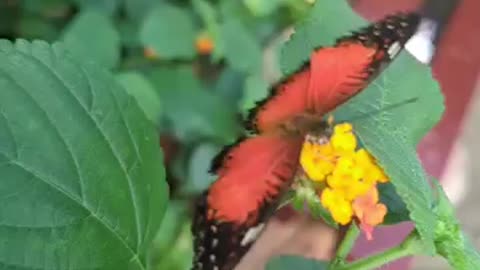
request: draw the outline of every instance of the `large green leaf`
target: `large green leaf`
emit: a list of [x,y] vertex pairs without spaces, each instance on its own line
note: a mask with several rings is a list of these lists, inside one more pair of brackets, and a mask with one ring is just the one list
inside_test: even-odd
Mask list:
[[143,74],[136,72],[124,72],[126,73],[121,73],[116,77],[119,82],[126,90],[131,95],[136,98],[140,106],[150,120],[154,123],[159,123],[162,112],[162,107],[160,98],[154,87],[151,83]]
[[161,4],[149,13],[144,22],[141,30],[140,37],[144,46],[152,48],[156,51],[161,58],[168,59],[173,58],[190,59],[195,56],[195,50],[194,46],[195,38],[195,31],[193,23],[189,13],[185,10],[168,4]]
[[[418,142],[439,120],[444,109],[442,96],[436,83],[432,78],[430,69],[419,63],[405,52],[392,63],[390,67],[363,92],[341,107],[334,113],[338,121],[352,121],[357,134],[368,150],[372,152],[391,179],[397,193],[404,201],[410,213],[410,217],[416,224],[418,230],[431,254],[434,250],[434,232],[430,229],[434,226],[436,217],[432,210],[433,200],[431,189],[426,178],[425,173],[417,157],[415,149]],[[283,70],[288,71],[294,70],[306,59],[313,48],[320,45],[325,46],[334,43],[335,39],[365,24],[363,20],[354,13],[345,1],[330,0],[318,1],[309,17],[298,27],[290,42],[285,47],[283,57]],[[417,101],[392,108],[387,106],[399,104],[415,97]]]
[[271,259],[267,266],[265,270],[290,270],[294,269],[303,270],[326,270],[329,265],[325,262],[309,259],[293,256],[281,256],[283,257],[278,257]]
[[5,269],[146,269],[146,252],[160,224],[168,196],[157,135],[154,128],[142,112],[134,98],[128,95],[107,72],[93,64],[80,62],[69,56],[60,44],[52,45],[42,42],[29,43],[21,40],[14,44],[7,41],[0,41],[0,240],[0,265]]
[[114,26],[108,17],[105,15],[96,11],[86,11],[86,12],[78,14],[73,21],[67,26],[62,39],[69,51],[75,55],[79,59],[88,59],[109,68],[115,67],[120,59],[120,38],[118,33]]

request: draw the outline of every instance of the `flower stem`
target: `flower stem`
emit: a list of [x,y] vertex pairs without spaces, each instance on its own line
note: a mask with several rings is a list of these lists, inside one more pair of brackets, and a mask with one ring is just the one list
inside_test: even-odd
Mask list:
[[346,258],[352,249],[354,244],[360,233],[360,229],[358,227],[355,223],[356,222],[352,222],[347,231],[343,239],[338,248],[334,259],[332,263],[330,269],[334,269],[339,266],[345,264],[345,262]]
[[407,256],[410,256],[421,252],[423,248],[422,242],[417,232],[414,231],[399,245],[393,248],[387,250],[383,252],[377,254],[354,262],[349,264],[344,265],[340,265],[340,267],[333,269],[338,270],[362,270],[375,269],[385,264]]

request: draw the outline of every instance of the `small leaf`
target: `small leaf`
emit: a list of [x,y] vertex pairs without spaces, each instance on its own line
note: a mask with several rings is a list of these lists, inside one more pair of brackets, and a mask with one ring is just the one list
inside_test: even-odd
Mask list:
[[[346,104],[339,107],[334,113],[337,122],[352,120],[356,133],[364,145],[376,158],[389,177],[396,191],[405,203],[410,213],[410,217],[415,223],[421,237],[430,254],[434,252],[434,235],[431,229],[437,220],[432,210],[433,200],[432,192],[416,153],[416,146],[419,141],[439,120],[444,110],[443,101],[438,85],[433,79],[429,68],[419,63],[404,51],[369,87]],[[313,48],[320,45],[327,46],[334,43],[336,39],[366,24],[366,22],[353,12],[346,1],[324,0],[316,3],[310,15],[297,29],[291,40],[286,45],[283,52],[282,70],[289,72],[299,67],[308,57]],[[393,109],[386,106],[404,103],[411,98],[416,98],[415,102],[404,104]],[[368,117],[358,117],[367,113]]]
[[77,15],[71,23],[67,26],[62,39],[71,53],[80,60],[87,59],[95,62],[108,68],[116,67],[120,59],[120,38],[118,33],[114,26],[108,17],[96,11],[87,11]]
[[278,8],[279,8],[283,1],[285,0],[272,0],[268,1],[260,0],[243,0],[243,2],[253,15],[258,16],[266,16],[272,13]]
[[455,215],[455,209],[448,199],[439,182],[434,179],[433,182],[436,189],[437,201],[435,208],[435,212],[437,215],[437,224],[435,228],[435,242],[438,254],[444,257],[454,269],[463,270],[480,269],[480,255],[466,235],[462,231],[458,221]]
[[77,60],[69,55],[60,44],[52,45],[42,42],[31,43],[21,40],[13,44],[8,41],[0,40],[0,170],[1,238],[0,253],[2,264],[24,269],[146,269],[146,254],[152,240],[160,225],[168,197],[168,192],[156,130],[134,100],[118,85],[110,74],[93,64]]
[[257,101],[262,99],[268,95],[268,89],[269,91],[268,83],[258,74],[253,74],[246,79],[245,86],[244,95],[241,102],[241,108],[240,108],[242,112],[247,113],[250,109],[254,107]]
[[18,35],[24,38],[29,39],[41,39],[51,41],[56,39],[58,35],[58,31],[54,24],[40,17],[30,16],[23,16],[22,17],[17,26]]
[[223,142],[229,142],[235,138],[239,130],[238,124],[235,118],[235,114],[234,109],[218,96],[204,89],[189,66],[182,66],[178,67],[159,68],[155,70],[149,75],[157,90],[165,107],[164,111],[173,131],[177,137],[183,140],[190,141],[203,137],[219,139]]
[[294,269],[303,270],[326,270],[328,266],[328,263],[320,261],[293,256],[282,256],[271,259],[267,265],[266,270],[296,270]]
[[224,41],[224,51],[225,57],[229,64],[236,70],[251,73],[261,72],[262,63],[262,53],[260,45],[245,27],[238,21],[234,19],[230,19],[221,26],[221,34]]
[[216,176],[209,173],[209,170],[211,166],[211,162],[213,159],[222,148],[217,145],[209,143],[203,143],[195,148],[192,153],[190,157],[190,161],[188,169],[189,174],[187,183],[185,188],[187,189],[189,193],[199,193],[207,189],[210,185],[216,178]]
[[78,7],[79,7],[84,10],[94,10],[102,13],[108,15],[113,15],[117,10],[120,6],[122,0],[100,0],[102,1],[96,0],[69,0],[76,3]]
[[225,68],[221,73],[218,79],[216,80],[214,88],[214,92],[228,102],[233,106],[238,107],[244,91],[245,77],[242,73],[231,68]]
[[148,13],[151,9],[158,5],[159,0],[124,0],[124,6],[126,13],[130,19],[132,19],[137,22],[141,21]]
[[160,98],[153,85],[141,73],[135,72],[128,72],[117,75],[117,79],[121,85],[125,88],[128,93],[134,97],[135,97],[140,106],[150,120],[154,123],[159,123],[160,117],[162,113],[162,107]]
[[167,59],[177,58],[190,59],[195,56],[195,50],[194,46],[195,40],[195,32],[193,22],[189,13],[183,9],[167,4],[161,4],[151,11],[144,22],[140,34],[141,40],[145,47],[154,49],[160,58]]

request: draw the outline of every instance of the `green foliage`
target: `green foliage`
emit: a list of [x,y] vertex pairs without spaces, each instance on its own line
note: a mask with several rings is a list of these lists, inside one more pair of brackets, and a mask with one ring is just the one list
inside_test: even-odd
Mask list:
[[166,59],[177,58],[190,59],[194,57],[195,53],[194,45],[195,35],[194,25],[190,15],[186,10],[167,4],[161,4],[150,12],[143,24],[140,35],[142,42],[146,47],[153,48],[160,57]]
[[166,118],[176,136],[182,140],[191,141],[195,140],[199,137],[213,137],[224,142],[234,139],[238,129],[234,114],[234,108],[230,108],[222,99],[208,91],[205,90],[201,82],[194,75],[190,66],[179,66],[174,68],[170,67],[152,69],[149,76],[156,88],[165,108]]
[[[37,41],[0,42],[0,174],[1,222],[0,269],[128,269],[189,270],[192,256],[190,225],[191,208],[194,197],[208,187],[215,177],[208,173],[210,161],[220,148],[241,134],[240,119],[255,102],[267,95],[269,86],[265,79],[264,51],[285,29],[301,20],[291,40],[284,45],[280,56],[274,53],[272,61],[288,74],[297,69],[309,56],[314,47],[332,45],[335,39],[366,23],[351,10],[346,1],[330,0],[318,1],[313,7],[305,1],[289,0],[193,0],[189,1],[149,0],[25,0],[21,1],[0,1],[0,37],[12,40],[23,38],[64,42],[52,45]],[[390,209],[384,225],[410,220],[415,222],[420,238],[412,238],[412,246],[429,255],[436,251],[458,269],[479,269],[479,256],[461,230],[441,189],[433,194],[415,152],[416,144],[439,119],[443,110],[442,98],[429,70],[403,53],[369,88],[333,113],[338,121],[351,121],[363,144],[373,153],[393,181],[381,186],[381,199]],[[336,226],[311,189],[305,187],[290,198],[297,208],[308,206],[314,216]],[[289,256],[278,258],[269,263],[268,269],[327,269],[326,263]],[[210,38],[214,50],[203,55],[195,50],[198,36]],[[388,255],[412,255],[399,247]],[[163,158],[159,144],[160,138],[164,153]],[[404,102],[415,97],[415,102]]]
[[0,250],[3,265],[13,265],[26,269],[88,269],[92,268],[111,269],[121,269],[127,265],[131,269],[146,269],[147,251],[161,221],[168,197],[164,171],[160,165],[162,161],[157,142],[157,134],[136,103],[114,80],[110,74],[92,64],[85,64],[70,57],[63,46],[19,40],[16,44],[5,41],[0,41],[0,106],[1,110],[0,127],[0,174],[2,179],[0,186],[3,225],[0,236],[5,241]]
[[262,55],[261,48],[247,28],[238,21],[234,19],[230,19],[221,26],[221,31],[224,41],[224,51],[226,59],[231,66],[239,71],[248,72],[261,72]]
[[458,221],[455,215],[454,206],[451,204],[439,183],[435,180],[433,180],[436,190],[437,199],[436,200],[435,212],[437,216],[437,223],[435,227],[435,240],[437,251],[437,253],[444,257],[454,269],[480,269],[480,255],[476,250],[466,235],[462,232]]
[[[120,38],[114,26],[108,17],[103,14],[96,11],[87,11],[76,16],[71,23],[67,26],[63,35],[62,40],[65,44],[65,47],[79,59],[87,59],[103,65],[108,68],[112,68],[116,66],[120,59]],[[88,39],[88,43],[84,41]]]
[[121,73],[116,76],[117,80],[125,89],[128,93],[135,97],[139,104],[139,105],[144,111],[147,116],[153,123],[157,123],[160,119],[162,114],[162,103],[160,98],[153,85],[143,74],[137,72],[131,71],[133,72],[127,72]]

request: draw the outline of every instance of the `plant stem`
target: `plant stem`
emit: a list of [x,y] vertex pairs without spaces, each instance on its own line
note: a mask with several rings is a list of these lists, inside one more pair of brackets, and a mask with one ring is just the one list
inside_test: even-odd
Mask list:
[[417,232],[413,231],[400,245],[385,251],[377,254],[354,262],[349,264],[344,265],[340,265],[336,270],[362,270],[375,269],[387,263],[391,262],[400,258],[413,255],[421,252],[423,247],[422,242]]
[[360,233],[360,229],[358,227],[355,223],[356,222],[352,222],[347,231],[344,237],[337,250],[333,263],[331,264],[331,268],[336,269],[334,268],[344,264],[345,264],[345,262],[346,258],[352,249],[354,244]]

